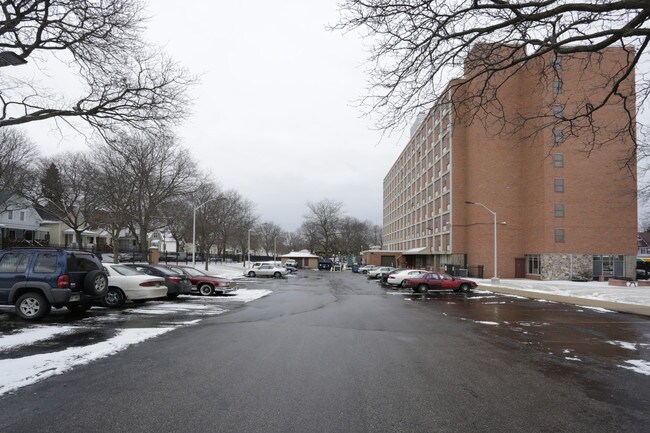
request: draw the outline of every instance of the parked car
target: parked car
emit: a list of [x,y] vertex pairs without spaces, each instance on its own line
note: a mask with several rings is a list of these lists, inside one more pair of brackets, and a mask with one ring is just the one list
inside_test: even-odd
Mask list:
[[120,262],[132,262],[147,260],[146,254],[144,254],[140,252],[130,252],[126,253],[121,253],[118,257],[118,258]]
[[388,276],[387,283],[394,286],[398,286],[403,288],[407,286],[406,281],[411,278],[418,278],[429,271],[423,270],[418,270],[408,269],[406,270],[401,270],[400,272],[394,273]]
[[387,273],[383,273],[380,279],[382,284],[388,284],[388,280],[389,276],[395,274],[404,270],[405,269],[398,268],[397,269],[393,269],[393,270]]
[[284,264],[286,266],[291,266],[297,268],[297,261],[294,259],[287,259]]
[[334,266],[334,262],[332,260],[326,259],[322,259],[318,260],[318,269],[321,270],[332,270],[330,269]]
[[192,286],[192,292],[194,292],[204,296],[217,295],[221,295],[232,291],[237,290],[237,283],[231,279],[210,275],[202,271],[190,266],[183,266],[167,265],[166,267],[174,271],[187,275],[191,282]]
[[92,301],[99,299],[105,295],[108,289],[108,278],[98,257],[92,253],[49,248],[16,248],[14,249],[0,250],[0,304],[15,305],[17,314],[22,318],[28,320],[40,319],[48,314],[52,307],[59,308],[64,307],[73,312],[87,311],[91,306]]
[[407,286],[412,288],[417,293],[425,293],[430,290],[447,290],[460,291],[466,293],[477,287],[477,284],[473,281],[461,278],[457,278],[445,273],[437,273],[429,272],[415,278],[411,278],[407,280]]
[[181,294],[191,294],[192,286],[190,279],[184,273],[179,273],[161,265],[137,264],[126,263],[123,265],[131,267],[144,274],[160,277],[164,278],[167,289],[167,297],[172,299],[177,297]]
[[250,269],[244,272],[244,275],[246,275],[249,277],[264,276],[269,276],[279,278],[287,275],[290,272],[284,267],[277,266],[273,264],[261,264],[258,268],[254,269]]
[[368,272],[369,271],[377,267],[376,265],[366,265],[361,267],[360,267],[358,271],[362,274],[367,274]]
[[161,277],[157,277],[144,274],[133,268],[122,264],[116,264],[104,263],[104,268],[108,275],[108,291],[101,299],[101,304],[106,307],[115,308],[122,306],[128,300],[136,302],[142,302],[167,296],[168,289],[165,285],[165,279]]
[[299,270],[295,267],[290,265],[284,265],[285,268],[292,274],[298,271]]
[[367,275],[369,279],[381,278],[382,277],[384,273],[386,273],[390,272],[396,268],[393,267],[386,266],[382,267],[377,267],[367,272]]

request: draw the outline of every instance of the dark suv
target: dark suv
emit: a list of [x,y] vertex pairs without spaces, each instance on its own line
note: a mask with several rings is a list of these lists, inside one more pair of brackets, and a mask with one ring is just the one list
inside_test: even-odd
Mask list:
[[0,304],[14,304],[18,315],[24,319],[33,320],[42,318],[50,312],[51,307],[60,308],[64,306],[74,313],[89,310],[92,301],[105,295],[108,289],[108,278],[98,257],[91,253],[79,251],[68,251],[50,248],[16,248],[14,249],[0,250]]

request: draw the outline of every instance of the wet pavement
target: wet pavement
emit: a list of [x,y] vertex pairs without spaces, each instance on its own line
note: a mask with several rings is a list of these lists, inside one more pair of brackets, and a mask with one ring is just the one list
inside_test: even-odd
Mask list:
[[477,330],[504,347],[513,348],[527,347],[563,360],[573,362],[577,366],[586,361],[636,370],[637,365],[645,366],[645,375],[650,375],[650,320],[644,316],[614,312],[596,308],[583,307],[476,290],[469,294],[449,292],[430,292],[426,294],[416,294],[401,290],[397,290],[384,286],[387,293],[402,297],[406,301],[428,306],[439,313],[477,324]]
[[[353,431],[375,432],[562,431],[580,432],[645,431],[650,420],[649,320],[645,317],[480,291],[467,294],[447,292],[420,294],[384,287],[366,278],[348,273],[304,272],[286,279],[246,279],[248,290],[271,293],[241,308],[227,298],[182,297],[175,301],[159,301],[118,310],[94,309],[76,318],[56,312],[44,325],[25,324],[12,313],[0,313],[0,332],[60,326],[62,333],[3,352],[0,337],[0,361],[26,368],[22,355],[50,352],[65,346],[95,347],[94,343],[133,328],[153,328],[154,338],[134,344],[128,349],[4,395],[0,430],[17,433],[38,431],[61,432],[188,431],[205,432],[278,433],[322,431],[347,433]],[[75,416],[61,415],[74,406]],[[155,332],[169,327],[175,330],[164,334]]]

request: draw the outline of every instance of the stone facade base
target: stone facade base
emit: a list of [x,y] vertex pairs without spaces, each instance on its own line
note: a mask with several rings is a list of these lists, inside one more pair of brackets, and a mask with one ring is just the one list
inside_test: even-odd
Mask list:
[[[585,280],[590,281],[597,277],[593,273],[593,254],[540,254],[541,269],[540,280]],[[623,277],[629,279],[635,279],[636,273],[636,255],[625,255],[625,264],[624,275],[616,275],[616,277]],[[612,274],[605,277],[614,277]]]

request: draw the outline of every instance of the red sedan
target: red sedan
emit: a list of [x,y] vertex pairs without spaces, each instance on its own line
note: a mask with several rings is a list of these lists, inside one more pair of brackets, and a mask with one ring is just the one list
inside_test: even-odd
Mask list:
[[223,294],[233,291],[237,289],[237,283],[234,281],[229,279],[206,274],[204,272],[189,266],[171,265],[167,265],[166,267],[178,273],[183,274],[188,276],[192,285],[192,292],[205,296]]
[[472,289],[477,287],[477,283],[473,281],[461,278],[454,277],[445,273],[438,273],[430,272],[420,276],[420,277],[408,279],[406,285],[411,288],[417,293],[426,293],[430,290],[452,290],[457,292],[460,291],[468,294]]

